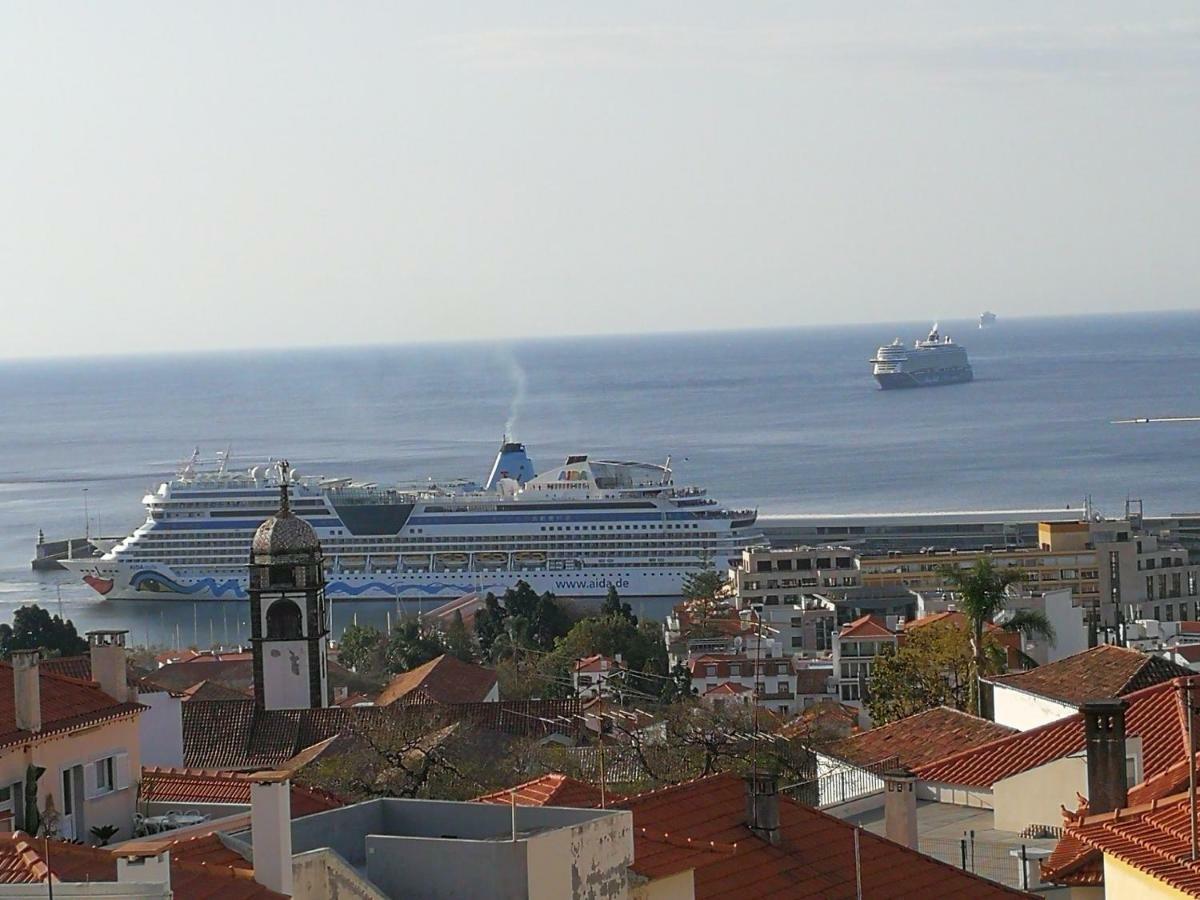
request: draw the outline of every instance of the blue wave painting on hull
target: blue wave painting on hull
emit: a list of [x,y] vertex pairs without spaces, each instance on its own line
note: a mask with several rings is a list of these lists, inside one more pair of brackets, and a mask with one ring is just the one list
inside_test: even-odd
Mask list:
[[150,571],[140,571],[131,577],[130,584],[134,590],[152,593],[178,593],[186,595],[194,595],[207,590],[215,597],[220,598],[228,594],[243,599],[249,597],[237,578],[219,582],[212,578],[205,578],[185,587],[158,572]]
[[[499,584],[479,585],[462,585],[437,582],[426,585],[406,585],[401,588],[401,595],[411,590],[416,591],[429,595],[434,595],[450,590],[463,594],[496,589],[503,589],[503,585]],[[394,596],[398,587],[375,581],[363,585],[353,586],[340,581],[330,583],[326,585],[326,594],[334,593],[352,596],[359,596],[370,590],[376,590]]]
[[[248,594],[238,579],[230,579],[220,582],[212,578],[204,578],[190,585],[184,586],[160,573],[153,571],[144,570],[136,573],[130,578],[130,585],[134,590],[149,593],[175,593],[191,596],[208,590],[215,598],[221,598],[228,594],[240,599],[246,599]],[[411,590],[430,596],[449,591],[465,594],[479,591],[502,590],[506,586],[496,583],[477,586],[436,582],[425,585],[406,585],[401,588],[401,596]],[[350,585],[340,580],[327,584],[325,593],[357,597],[369,591],[377,591],[395,597],[397,586],[375,581],[360,585]]]

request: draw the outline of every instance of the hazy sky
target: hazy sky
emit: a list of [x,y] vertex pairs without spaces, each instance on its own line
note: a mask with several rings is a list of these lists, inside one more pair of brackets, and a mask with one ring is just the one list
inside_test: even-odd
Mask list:
[[1200,9],[1194,3],[1062,2],[839,4],[723,2],[367,3],[14,3],[0,6],[0,356],[596,333],[973,316],[986,307],[1005,315],[1200,307]]

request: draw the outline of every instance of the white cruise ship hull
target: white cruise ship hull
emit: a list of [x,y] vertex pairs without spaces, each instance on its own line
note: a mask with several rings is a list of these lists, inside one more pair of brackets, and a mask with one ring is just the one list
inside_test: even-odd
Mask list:
[[[753,531],[756,511],[726,509],[697,488],[675,488],[670,467],[571,455],[563,465],[535,476],[522,444],[503,443],[486,486],[465,485],[382,488],[345,479],[288,476],[292,512],[311,524],[322,544],[328,597],[339,599],[449,598],[477,592],[501,592],[521,581],[563,597],[602,598],[612,586],[628,596],[677,596],[687,574],[710,566],[722,570],[762,536]],[[105,599],[245,600],[250,538],[278,501],[280,469],[257,467],[246,473],[200,473],[190,463],[178,477],[144,498],[148,519],[102,557],[67,561],[67,567]]]
[[[678,597],[689,569],[663,567],[615,573],[610,569],[582,568],[565,571],[481,571],[406,573],[327,573],[326,595],[335,600],[451,599],[471,592],[499,594],[523,580],[539,593],[548,591],[559,596],[583,599],[603,598],[611,586],[629,597]],[[93,560],[67,560],[62,564],[75,573],[105,599],[122,600],[238,601],[248,599],[246,572],[237,571],[220,572],[208,570],[191,574],[158,564],[142,566]]]

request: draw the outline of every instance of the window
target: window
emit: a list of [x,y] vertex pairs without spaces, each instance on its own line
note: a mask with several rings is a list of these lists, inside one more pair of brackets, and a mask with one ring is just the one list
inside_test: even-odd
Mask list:
[[7,832],[15,830],[15,824],[14,817],[15,815],[13,798],[14,794],[13,786],[0,787],[0,830]]
[[285,598],[271,604],[267,611],[267,640],[294,640],[302,638],[302,614],[296,603]]
[[95,793],[99,794],[108,793],[114,790],[115,784],[114,757],[107,757],[93,763],[95,770]]

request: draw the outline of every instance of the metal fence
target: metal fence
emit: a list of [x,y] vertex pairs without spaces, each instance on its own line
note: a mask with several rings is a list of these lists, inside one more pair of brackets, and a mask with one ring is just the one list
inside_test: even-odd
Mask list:
[[1030,862],[1033,848],[1025,844],[1002,844],[977,841],[972,832],[968,832],[961,839],[920,837],[919,842],[920,852],[956,867],[1012,888],[1027,890],[1037,887],[1040,882],[1036,875],[1030,876]]
[[899,768],[899,757],[893,756],[865,766],[855,766],[848,764],[822,773],[811,779],[781,788],[783,793],[795,800],[809,806],[824,808],[850,802],[881,792],[883,788],[882,773]]

